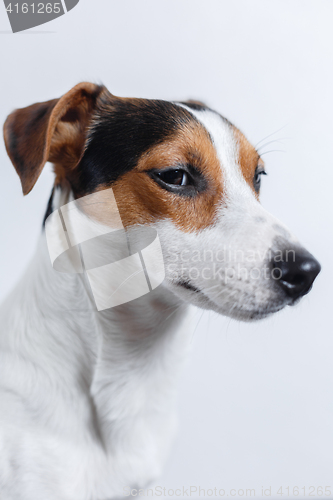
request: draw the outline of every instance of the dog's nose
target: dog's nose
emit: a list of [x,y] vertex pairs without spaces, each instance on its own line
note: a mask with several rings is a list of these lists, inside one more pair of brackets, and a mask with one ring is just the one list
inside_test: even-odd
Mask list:
[[304,250],[303,251],[285,250],[280,260],[273,259],[273,276],[274,278],[287,295],[295,300],[309,292],[315,279],[319,273],[321,269],[319,262],[308,252]]

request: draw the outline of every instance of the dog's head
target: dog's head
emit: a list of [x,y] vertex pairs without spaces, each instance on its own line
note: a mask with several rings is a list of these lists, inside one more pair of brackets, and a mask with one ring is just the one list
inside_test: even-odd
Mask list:
[[47,161],[54,163],[57,186],[70,185],[75,199],[112,187],[123,225],[127,228],[135,226],[150,225],[157,229],[163,252],[166,274],[164,285],[183,300],[243,320],[261,318],[294,303],[309,290],[320,269],[319,263],[305,250],[282,224],[262,208],[259,202],[260,181],[265,172],[264,164],[258,153],[239,130],[227,120],[201,103],[191,101],[183,103],[114,97],[105,87],[83,82],[59,99],[33,105],[13,112],[7,119],[4,130],[7,151],[21,179],[24,195],[32,189]]

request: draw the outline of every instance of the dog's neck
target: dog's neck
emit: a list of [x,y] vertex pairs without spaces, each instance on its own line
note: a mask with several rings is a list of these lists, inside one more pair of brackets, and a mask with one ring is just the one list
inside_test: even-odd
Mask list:
[[[133,451],[133,445],[138,451],[151,447],[151,458],[157,459],[156,454],[164,455],[172,425],[169,417],[173,410],[177,376],[189,344],[189,334],[182,330],[183,319],[188,307],[163,286],[136,300],[101,312],[96,310],[90,295],[85,275],[59,273],[52,268],[43,231],[35,255],[24,278],[3,307],[1,313],[11,326],[11,338],[7,339],[9,350],[15,351],[16,359],[29,360],[16,368],[21,373],[20,390],[31,395],[31,401],[39,400],[42,395],[46,409],[43,414],[39,406],[39,425],[53,426],[55,431],[79,443],[90,434],[92,440],[100,442],[105,450],[112,454],[117,454],[119,449]],[[18,325],[13,335],[13,323]]]

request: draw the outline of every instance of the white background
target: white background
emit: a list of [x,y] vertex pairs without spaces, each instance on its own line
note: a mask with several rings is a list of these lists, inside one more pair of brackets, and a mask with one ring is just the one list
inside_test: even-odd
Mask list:
[[[81,80],[102,82],[116,95],[178,100],[193,98],[201,99],[233,121],[254,144],[275,131],[282,129],[267,140],[278,139],[264,150],[282,150],[264,155],[269,176],[263,179],[261,203],[288,226],[321,262],[322,271],[311,293],[298,305],[262,322],[249,324],[235,322],[208,312],[197,311],[197,327],[193,334],[192,353],[181,382],[179,402],[180,428],[175,445],[158,484],[168,488],[194,485],[206,488],[229,488],[254,488],[261,499],[261,487],[272,487],[272,495],[281,486],[333,486],[333,421],[332,248],[332,193],[333,187],[332,144],[333,136],[332,99],[333,82],[332,55],[333,42],[332,27],[333,3],[329,1],[219,0],[124,0],[81,0],[77,7],[61,18],[21,34],[12,35],[2,2],[0,8],[1,90],[0,106],[1,123],[12,109],[60,96]],[[23,199],[18,178],[0,142],[1,175],[0,188],[1,237],[0,294],[2,299],[19,278],[33,254],[53,180],[50,167],[46,168],[33,191]]]

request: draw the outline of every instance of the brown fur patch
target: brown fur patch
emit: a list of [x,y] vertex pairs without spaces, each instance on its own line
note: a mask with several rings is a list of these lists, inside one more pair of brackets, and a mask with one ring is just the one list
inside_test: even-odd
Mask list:
[[[223,183],[221,167],[214,147],[206,131],[199,123],[193,122],[193,125],[184,127],[177,136],[154,147],[140,158],[136,168],[120,177],[112,186],[124,226],[126,227],[136,224],[144,224],[151,223],[158,219],[171,219],[177,227],[186,232],[200,231],[214,223],[217,209],[223,197]],[[202,192],[191,198],[178,195],[167,191],[160,187],[146,172],[150,169],[174,167],[188,162],[203,173],[207,181],[207,188]]]
[[90,83],[80,83],[61,98],[41,103],[37,103],[22,109],[18,109],[9,115],[4,125],[4,135],[7,152],[21,180],[24,195],[30,192],[37,180],[46,162],[50,161],[56,164],[55,169],[58,183],[64,178],[64,168],[73,168],[79,160],[82,154],[86,135],[86,131],[97,96],[104,88]]
[[239,148],[238,153],[238,161],[243,175],[247,183],[249,184],[257,198],[259,198],[259,194],[254,190],[253,180],[258,163],[259,161],[259,165],[263,165],[263,161],[261,160],[257,151],[246,138],[237,128],[233,126],[233,131]]

